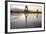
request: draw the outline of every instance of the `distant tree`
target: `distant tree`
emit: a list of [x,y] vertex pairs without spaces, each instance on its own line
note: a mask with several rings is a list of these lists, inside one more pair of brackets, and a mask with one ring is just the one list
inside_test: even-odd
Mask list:
[[38,8],[37,11],[38,13]]
[[12,10],[10,10],[10,13],[12,13]]
[[38,8],[37,10],[37,19],[38,17]]

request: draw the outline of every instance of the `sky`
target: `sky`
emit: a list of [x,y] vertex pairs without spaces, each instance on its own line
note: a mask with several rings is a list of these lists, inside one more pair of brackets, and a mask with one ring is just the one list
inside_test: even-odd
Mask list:
[[32,10],[33,11],[37,11],[37,9],[40,11],[42,11],[42,4],[38,4],[26,3],[15,3],[15,2],[12,4],[10,4],[12,10],[13,9],[15,8],[22,9],[24,10],[26,5],[28,6],[28,10],[31,11]]

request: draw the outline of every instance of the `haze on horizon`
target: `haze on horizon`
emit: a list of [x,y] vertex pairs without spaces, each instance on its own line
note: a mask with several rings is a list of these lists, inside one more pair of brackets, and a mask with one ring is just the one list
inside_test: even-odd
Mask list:
[[[37,8],[41,13],[42,9],[42,6],[36,5],[27,5],[29,11],[37,11]],[[14,9],[18,10],[16,9],[24,10],[26,5],[21,5],[11,4],[10,7],[11,10],[16,10]]]

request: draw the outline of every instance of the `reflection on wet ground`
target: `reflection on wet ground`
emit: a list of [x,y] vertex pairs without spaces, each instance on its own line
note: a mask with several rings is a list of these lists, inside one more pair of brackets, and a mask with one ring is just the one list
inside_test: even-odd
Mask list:
[[11,27],[9,28],[14,29],[23,28],[37,28],[41,27],[41,24],[42,20],[41,22],[42,18],[42,14],[39,14],[37,19],[36,15],[37,17],[37,14],[32,14],[28,13],[27,20],[27,27],[26,27],[26,23],[25,14],[23,13],[12,13],[10,16],[10,23],[11,21],[10,25]]

